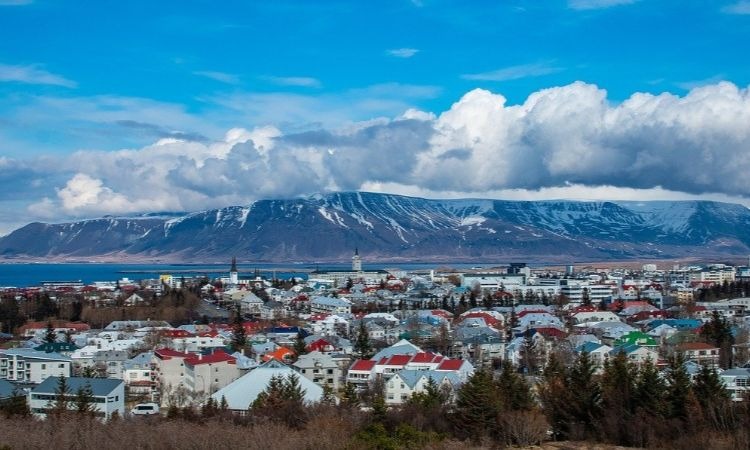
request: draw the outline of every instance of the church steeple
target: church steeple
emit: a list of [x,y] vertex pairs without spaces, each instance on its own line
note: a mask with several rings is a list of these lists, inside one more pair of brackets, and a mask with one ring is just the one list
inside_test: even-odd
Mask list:
[[232,272],[237,272],[238,270],[237,271],[236,261],[236,257],[234,257],[233,256],[230,270],[230,274]]
[[362,264],[361,259],[358,252],[358,248],[355,248],[354,256],[352,258],[352,271],[355,272],[361,272],[362,270]]
[[238,273],[236,262],[236,257],[233,257],[229,275],[230,280],[230,284],[235,285],[239,284]]

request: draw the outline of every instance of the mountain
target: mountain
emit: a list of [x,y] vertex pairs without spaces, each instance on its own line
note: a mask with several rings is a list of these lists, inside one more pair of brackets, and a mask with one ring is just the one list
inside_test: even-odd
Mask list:
[[317,195],[302,199],[258,201],[246,206],[236,206],[182,215],[166,214],[126,218],[110,217],[59,224],[31,223],[0,239],[0,257],[7,259],[52,258],[64,259],[109,258],[156,259],[174,261],[225,261],[233,255],[244,261],[340,261],[348,259],[356,246],[368,260],[455,261],[492,261],[521,260],[557,262],[612,259],[745,256],[750,253],[750,210],[741,205],[703,201],[613,202],[483,200],[479,199],[435,200],[384,194],[352,192]]

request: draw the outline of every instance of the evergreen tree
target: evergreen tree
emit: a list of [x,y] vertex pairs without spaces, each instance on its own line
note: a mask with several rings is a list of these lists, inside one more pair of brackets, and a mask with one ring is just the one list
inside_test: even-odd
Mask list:
[[44,340],[44,342],[48,344],[52,344],[56,342],[57,340],[57,333],[55,332],[53,324],[51,320],[49,320],[47,324]]
[[496,383],[499,398],[502,409],[515,411],[520,410],[528,410],[532,408],[534,402],[530,387],[523,378],[519,375],[510,361],[506,359],[502,364],[501,371]]
[[700,372],[696,375],[693,389],[696,397],[701,406],[705,421],[717,428],[724,428],[728,426],[727,415],[729,405],[730,397],[723,383],[716,370],[706,365],[702,365]]
[[65,376],[58,377],[58,382],[57,386],[55,390],[55,399],[50,409],[53,415],[59,415],[68,411],[70,389],[68,385],[67,380]]
[[596,367],[587,352],[582,352],[570,369],[566,378],[566,389],[571,393],[569,407],[570,415],[577,432],[590,437],[594,432],[595,420],[600,416],[601,408],[601,387],[595,376]]
[[304,336],[302,332],[298,332],[298,333],[294,343],[293,350],[297,358],[300,356],[308,353],[304,340]]
[[635,387],[634,402],[635,408],[657,417],[666,417],[668,410],[665,395],[667,386],[663,378],[661,377],[657,368],[649,358],[640,367]]
[[726,369],[732,367],[733,363],[733,347],[735,339],[731,331],[731,327],[727,321],[720,315],[718,311],[713,311],[711,320],[703,325],[701,329],[701,336],[705,338],[711,344],[719,348],[719,364],[722,369]]
[[17,416],[24,417],[30,415],[30,411],[28,405],[25,392],[16,386],[13,391],[10,397],[0,402],[0,410],[6,418]]
[[327,406],[336,406],[336,398],[333,389],[327,384],[323,384],[323,394],[320,403]]
[[484,370],[478,370],[461,386],[456,395],[455,407],[452,418],[458,435],[478,441],[484,436],[496,434],[497,416],[500,411],[500,403],[493,379],[490,373]]
[[228,404],[225,396],[223,394],[219,405],[219,409],[223,412],[229,411],[228,410]]
[[667,384],[668,416],[672,418],[684,420],[688,419],[689,402],[692,392],[692,388],[689,375],[684,364],[684,358],[680,353],[670,358],[667,373]]
[[619,352],[615,357],[605,361],[601,382],[602,388],[602,403],[603,415],[601,419],[603,432],[620,444],[630,445],[632,419],[634,412],[637,369],[629,361],[624,352]]
[[216,404],[213,398],[209,397],[205,403],[201,407],[201,416],[208,418],[212,417],[216,415],[218,409]]
[[358,408],[360,403],[359,397],[354,384],[347,382],[344,387],[342,394],[342,398],[341,405],[347,407]]
[[567,388],[567,371],[555,353],[553,351],[543,371],[542,380],[538,386],[539,397],[543,406],[543,410],[552,428],[554,438],[567,438],[570,432],[571,424],[570,414],[568,410],[572,394]]
[[93,413],[93,406],[94,400],[93,391],[90,384],[86,382],[86,385],[78,388],[76,392],[75,399],[75,408],[78,413],[85,415]]
[[362,359],[366,359],[370,357],[372,353],[372,347],[369,338],[369,334],[365,326],[364,320],[360,320],[360,321],[355,341],[353,349],[358,358]]
[[235,351],[243,352],[245,347],[247,343],[247,339],[245,329],[243,323],[240,307],[237,306],[235,317],[235,322],[232,331],[231,347]]

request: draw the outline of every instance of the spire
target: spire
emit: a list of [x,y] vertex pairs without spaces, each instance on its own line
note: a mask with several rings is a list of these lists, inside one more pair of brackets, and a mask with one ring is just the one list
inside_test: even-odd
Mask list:
[[358,252],[358,248],[356,247],[355,246],[355,250],[354,254],[355,256],[359,256]]
[[232,260],[231,269],[230,267],[230,272],[238,272],[236,262],[236,257],[233,257]]

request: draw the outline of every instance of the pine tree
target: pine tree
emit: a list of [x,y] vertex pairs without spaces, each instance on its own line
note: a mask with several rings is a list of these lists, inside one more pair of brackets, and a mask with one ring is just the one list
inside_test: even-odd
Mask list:
[[502,364],[501,371],[496,383],[499,398],[502,409],[515,411],[532,409],[533,403],[533,398],[529,385],[516,371],[512,363],[506,359]]
[[733,366],[733,347],[735,340],[728,322],[720,315],[718,311],[713,311],[711,320],[703,325],[701,329],[701,334],[706,340],[719,349],[719,365],[723,370]]
[[365,326],[364,320],[360,320],[360,321],[353,349],[355,353],[359,359],[366,359],[370,357],[372,353],[372,347],[369,338],[369,334]]
[[568,372],[566,379],[566,388],[571,394],[569,408],[571,419],[576,427],[578,432],[582,433],[586,436],[592,436],[595,426],[595,420],[599,417],[601,410],[601,387],[595,376],[596,369],[588,353],[583,351]]
[[704,364],[695,378],[693,389],[695,396],[700,404],[703,412],[704,419],[716,428],[721,428],[727,426],[726,419],[726,413],[729,405],[730,397],[725,387],[716,370]]
[[300,331],[298,333],[294,343],[293,350],[297,358],[300,356],[308,353],[306,345],[305,345],[303,333]]
[[601,382],[602,388],[602,414],[601,422],[603,434],[607,435],[616,442],[625,445],[630,445],[632,418],[635,410],[636,368],[629,361],[624,352],[620,352],[609,360],[605,361]]
[[354,384],[347,382],[344,387],[342,394],[342,399],[341,406],[347,406],[353,408],[358,408],[360,403],[359,395]]
[[690,378],[684,365],[684,358],[680,353],[669,359],[669,366],[667,372],[667,386],[668,412],[669,417],[684,420],[688,419],[689,400],[692,395],[692,388]]
[[70,394],[70,389],[68,385],[67,380],[65,376],[58,377],[58,382],[57,386],[55,390],[55,398],[54,402],[51,406],[51,412],[56,415],[59,415],[68,411],[68,407],[69,403],[68,398]]
[[54,329],[54,327],[51,320],[49,320],[47,324],[46,333],[45,332],[44,342],[48,344],[52,344],[56,342],[57,340],[57,334]]
[[89,383],[85,383],[87,384],[78,388],[76,392],[75,401],[75,407],[76,411],[80,414],[85,415],[89,414],[93,412],[93,407],[94,399],[92,387]]
[[657,368],[649,358],[639,367],[638,376],[636,382],[634,398],[634,404],[635,408],[647,412],[651,415],[658,417],[666,417],[668,410],[665,395],[667,386],[663,378],[661,377]]
[[232,334],[231,345],[232,349],[236,352],[243,352],[245,347],[247,343],[247,339],[245,329],[243,323],[240,307],[238,306],[236,310],[235,317],[235,322],[233,328]]
[[571,422],[569,410],[570,398],[572,394],[567,388],[567,371],[557,356],[557,353],[552,352],[543,371],[542,380],[538,386],[539,397],[543,407],[543,410],[551,426],[554,437],[565,439],[570,432]]
[[329,385],[325,384],[323,386],[323,394],[320,403],[327,406],[336,406],[336,398],[333,389]]
[[500,410],[500,403],[493,379],[491,374],[484,370],[477,370],[457,392],[453,418],[457,433],[461,436],[478,441],[485,435],[495,435],[497,422],[495,421]]

